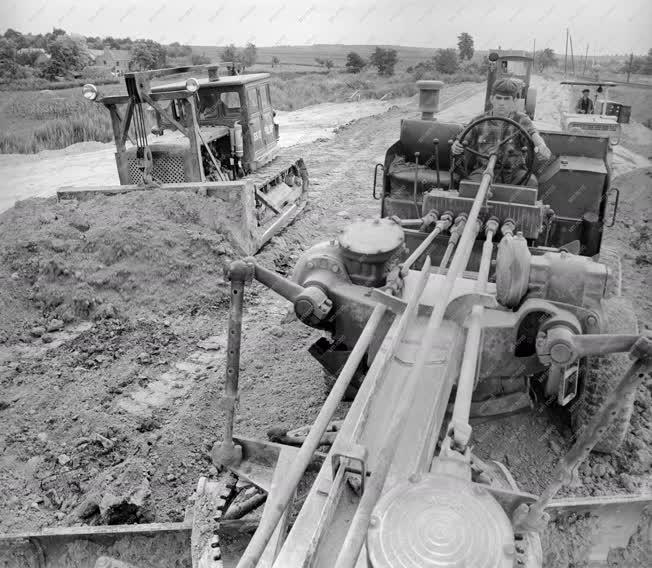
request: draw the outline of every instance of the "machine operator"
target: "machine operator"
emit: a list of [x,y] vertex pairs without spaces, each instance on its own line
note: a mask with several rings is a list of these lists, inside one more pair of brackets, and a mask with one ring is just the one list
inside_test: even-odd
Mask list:
[[[527,115],[516,110],[516,99],[519,87],[513,79],[506,78],[496,81],[493,87],[491,99],[492,109],[474,118],[474,120],[487,116],[496,116],[509,118],[520,124],[532,138],[537,156],[545,162],[551,158],[551,152]],[[501,147],[498,152],[499,160],[495,169],[494,182],[509,184],[516,183],[526,175],[526,166],[523,148],[526,142],[522,140],[523,136],[519,133]],[[517,132],[516,128],[502,121],[488,121],[483,123],[469,133],[469,145],[476,150],[485,154],[490,154],[498,142]],[[474,167],[467,179],[474,181],[480,181],[488,160],[475,157]],[[461,155],[464,151],[464,146],[456,139],[451,148],[453,155]],[[530,187],[539,187],[535,175],[531,175],[526,185]]]

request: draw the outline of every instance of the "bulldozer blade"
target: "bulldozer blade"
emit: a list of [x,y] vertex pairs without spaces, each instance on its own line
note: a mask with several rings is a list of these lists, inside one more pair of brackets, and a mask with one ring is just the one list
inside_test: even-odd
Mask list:
[[652,554],[652,495],[640,495],[638,496],[618,496],[579,498],[563,498],[553,500],[545,510],[551,516],[551,520],[543,535],[542,542],[545,548],[553,548],[562,540],[572,539],[571,545],[575,550],[575,560],[581,560],[587,567],[618,566],[647,566]]
[[48,529],[34,533],[0,535],[0,566],[11,568],[105,568],[112,565],[113,558],[135,568],[190,568],[192,564],[190,543],[192,524],[185,523],[158,523],[134,525],[89,526]]
[[[183,522],[98,526],[68,527],[49,529],[34,533],[0,534],[0,565],[4,568],[192,568],[191,546],[192,518]],[[252,534],[257,526],[257,522],[236,519],[220,521],[220,534],[222,542],[222,560],[225,567],[234,567],[241,552],[243,536]]]
[[101,187],[67,187],[57,190],[58,200],[74,199],[80,201],[90,200],[98,196],[111,196],[136,192],[146,192],[156,190],[179,192],[190,192],[211,198],[210,211],[214,212],[214,225],[216,230],[224,234],[240,255],[253,255],[275,235],[293,221],[306,204],[307,173],[301,180],[300,185],[288,185],[282,181],[283,177],[279,174],[276,178],[244,179],[235,181],[162,184],[155,188],[136,185],[125,185]]

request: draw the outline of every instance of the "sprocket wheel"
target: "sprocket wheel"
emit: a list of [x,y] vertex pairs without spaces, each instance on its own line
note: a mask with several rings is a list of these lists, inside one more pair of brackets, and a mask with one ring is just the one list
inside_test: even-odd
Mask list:
[[218,474],[217,479],[200,478],[197,488],[193,514],[193,523],[191,541],[191,551],[193,568],[223,568],[222,555],[220,545],[219,529],[222,517],[237,495],[236,483],[238,477],[227,471],[223,471]]

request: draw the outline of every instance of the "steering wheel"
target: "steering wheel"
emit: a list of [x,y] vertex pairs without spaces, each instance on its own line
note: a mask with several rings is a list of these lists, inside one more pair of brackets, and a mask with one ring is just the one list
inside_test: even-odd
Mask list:
[[[514,185],[525,185],[528,181],[533,171],[535,155],[535,145],[533,140],[529,133],[517,122],[507,117],[493,116],[486,116],[478,119],[469,124],[455,139],[463,145],[465,150],[478,157],[489,160],[491,154],[497,154],[505,144],[513,139],[517,135],[522,134],[528,144],[522,149],[527,151],[526,161],[525,159],[526,172],[521,179],[515,182]],[[482,153],[470,147],[466,139],[471,131],[479,125],[491,121],[501,121],[513,126],[517,129],[514,133],[499,141],[491,149],[489,154]],[[462,178],[468,177],[469,173],[466,166],[466,162],[459,158],[465,157],[463,153],[459,155],[453,155],[451,149],[451,162],[453,165],[450,172],[457,172]]]

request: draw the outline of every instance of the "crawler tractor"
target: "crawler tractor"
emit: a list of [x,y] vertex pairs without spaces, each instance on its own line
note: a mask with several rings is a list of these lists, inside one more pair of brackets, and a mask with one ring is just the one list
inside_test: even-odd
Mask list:
[[[110,113],[116,148],[116,161],[121,186],[116,187],[60,189],[57,194],[60,199],[85,199],[98,194],[110,195],[153,188],[194,191],[220,202],[224,211],[221,228],[243,254],[252,254],[295,218],[305,204],[309,176],[302,159],[292,158],[278,147],[279,131],[270,95],[269,74],[265,73],[231,76],[220,76],[216,65],[124,73],[127,94],[103,96],[94,85],[85,85],[82,92],[87,99],[104,105]],[[170,76],[177,77],[177,82],[155,85],[151,81]],[[209,77],[179,79],[206,70]]]
[[[652,338],[639,333],[631,306],[620,294],[616,258],[604,258],[601,240],[610,192],[606,139],[543,132],[555,158],[545,165],[539,188],[491,182],[503,143],[495,145],[481,182],[461,182],[464,166],[450,159],[452,139],[464,140],[473,127],[428,120],[403,120],[399,139],[387,152],[383,174],[380,218],[353,222],[335,237],[304,252],[289,280],[249,259],[234,262],[229,271],[231,302],[222,407],[226,426],[210,455],[221,474],[198,484],[193,519],[180,527],[156,526],[104,529],[103,540],[157,538],[157,550],[169,551],[170,566],[182,540],[191,545],[179,562],[213,568],[227,565],[220,535],[226,524],[237,478],[257,486],[267,497],[260,521],[244,553],[231,560],[239,568],[354,568],[437,567],[510,568],[543,566],[540,536],[548,524],[581,517],[593,531],[583,536],[591,566],[605,566],[614,549],[626,547],[631,536],[649,534],[650,495],[564,499],[553,498],[591,451],[614,452],[626,435],[636,389],[652,369]],[[233,432],[238,389],[241,324],[247,283],[255,278],[291,302],[298,320],[331,336],[318,341],[310,351],[335,378],[312,427],[273,434],[275,441],[252,440]],[[552,482],[539,497],[521,490],[504,464],[480,459],[473,451],[471,418],[511,412],[535,404],[553,405],[569,411],[577,437],[569,453],[562,458]],[[50,554],[48,566],[56,566],[65,544],[93,537],[89,527],[67,531],[2,537],[1,541]],[[292,515],[298,485],[308,470],[318,473],[296,515]],[[343,421],[332,419],[347,390],[354,397]],[[120,558],[140,568],[161,564],[123,553]],[[405,170],[413,177],[413,186],[406,192]],[[533,168],[534,153],[529,150],[528,167]],[[391,167],[400,155],[401,169]]]

